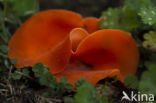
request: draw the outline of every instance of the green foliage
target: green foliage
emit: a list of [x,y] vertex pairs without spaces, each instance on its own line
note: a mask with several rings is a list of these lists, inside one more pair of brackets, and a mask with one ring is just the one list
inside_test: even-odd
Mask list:
[[119,29],[127,31],[131,31],[132,29],[137,27],[137,17],[136,12],[135,10],[131,10],[125,7],[126,8],[113,8],[115,9],[109,8],[108,11],[102,13],[103,19],[100,23],[100,27],[103,28]]
[[[11,72],[11,77],[15,80],[19,80],[26,77],[27,76],[29,76],[29,72],[30,73],[27,68],[22,68],[24,69],[16,69],[12,74]],[[16,62],[16,59],[15,60]],[[14,61],[14,63],[15,63],[15,62]]]
[[37,1],[38,0],[12,0],[11,5],[12,3],[12,8],[7,8],[17,16],[26,16],[32,14],[33,14],[39,11],[39,5]]
[[48,69],[44,69],[44,65],[42,63],[38,63],[34,65],[32,69],[33,73],[34,71],[35,77],[40,78],[38,77],[43,77],[41,76],[48,72]]
[[47,88],[46,90],[43,94],[43,96],[47,96],[45,97],[50,96],[61,97],[64,93],[68,93],[71,92],[72,87],[69,83],[68,85],[67,79],[62,77],[60,82],[57,82],[56,77],[55,79],[51,73],[50,73],[46,67],[48,66],[45,66],[41,63],[37,63],[37,65],[36,63],[32,69],[34,73],[36,78],[37,78],[39,83],[41,84],[39,85],[46,86]]
[[8,51],[8,46],[4,45],[0,45],[0,51],[4,52],[2,53],[7,53]]
[[5,43],[9,43],[8,42],[11,36],[11,34],[8,29],[8,27],[7,29],[3,23],[2,26],[0,29],[2,32],[0,32],[0,38],[2,38],[2,39]]
[[[141,17],[142,21],[146,24],[151,25],[155,25],[156,27],[156,7],[150,7],[146,8],[141,8],[141,9],[139,13],[139,14]],[[147,0],[147,1],[148,1],[149,0]]]
[[22,75],[16,72],[20,72],[22,70],[19,69],[17,70],[13,73],[11,74],[13,75],[11,75],[14,80],[20,80],[22,77]]
[[110,92],[110,88],[107,87],[107,83],[104,85],[102,85],[102,90],[104,90],[104,92],[109,93]]
[[[155,0],[126,0],[125,3],[125,7],[130,8],[128,9],[135,10],[137,14],[137,15],[141,17],[141,21],[139,18],[138,20],[140,24],[143,20],[144,25],[145,24],[148,24],[150,26],[154,26],[155,28],[156,24],[155,26],[156,22],[156,7],[155,9],[156,4]],[[140,26],[139,24],[138,27]],[[141,27],[143,26],[142,24]]]
[[125,85],[130,87],[133,88],[137,88],[138,86],[138,80],[136,76],[132,75],[128,75],[124,81],[124,83]]
[[70,97],[65,97],[64,99],[64,103],[74,103],[74,99]]
[[156,95],[156,77],[155,79],[156,71],[156,65],[155,61],[151,62],[153,61],[149,62],[146,62],[146,67],[149,69],[147,71],[143,72],[141,79],[139,83],[139,90],[144,93],[151,94],[151,93],[155,95]]
[[111,103],[111,101],[109,101],[107,97],[103,96],[101,96],[97,98],[98,103]]
[[117,26],[119,17],[118,14],[119,16],[119,9],[115,8],[116,9],[109,8],[108,11],[102,13],[103,18],[101,22],[100,23],[100,27],[103,28],[115,28]]
[[2,12],[3,14],[1,7],[0,9],[0,22],[2,22],[2,14],[3,16]]
[[76,83],[76,93],[73,98],[70,97],[66,97],[64,100],[65,103],[110,103],[110,102],[107,97],[101,96],[97,97],[96,94],[97,96],[96,92],[96,88],[92,85],[89,83],[88,84],[86,80],[82,78],[83,79],[78,80]]
[[0,58],[1,56],[0,60],[3,60],[4,57],[5,59],[8,58],[8,55],[4,53],[0,52]]
[[11,64],[16,64],[17,63],[17,59],[11,59]]
[[139,9],[143,7],[147,7],[152,4],[151,1],[152,0],[125,0],[125,4],[127,8],[128,7],[130,9],[136,10],[139,11]]
[[[153,26],[154,29],[156,26],[156,10],[155,6],[156,4],[151,0],[126,0],[125,3],[124,7],[116,8],[110,8],[106,11],[102,13],[103,18],[100,23],[100,27],[102,28],[119,29],[130,32],[134,31],[138,28],[142,28],[146,25],[144,24],[148,24],[148,26]],[[141,20],[140,18],[141,16]],[[142,22],[143,20],[143,24]]]
[[152,31],[149,32],[145,34],[144,33],[144,37],[145,41],[143,43],[143,47],[144,47],[150,50],[155,51],[156,51],[156,32]]
[[11,35],[10,31],[8,29],[5,24],[6,24],[6,22],[10,24],[9,26],[11,25],[15,25],[10,27],[9,28],[15,28],[16,30],[18,26],[22,24],[21,16],[23,18],[27,16],[31,16],[30,15],[35,13],[39,11],[39,4],[37,0],[1,0],[0,3],[1,1],[4,5],[5,3],[4,8],[7,8],[3,10],[0,9],[0,31],[3,31],[1,32],[0,33],[0,38],[6,43],[8,43],[9,39],[10,39]]
[[87,82],[85,78],[82,78],[76,82],[75,85],[78,87]]
[[83,84],[77,88],[76,87],[76,92],[77,92],[75,96],[74,95],[75,103],[96,103],[96,89],[95,89],[93,85],[92,87],[92,85],[88,83],[85,83]]
[[[107,97],[102,96],[98,97],[96,95],[96,91],[95,87],[90,84],[86,82],[83,82],[81,85],[77,86],[76,91],[76,93],[74,97],[74,100],[71,101],[75,101],[72,103],[110,103],[110,102]],[[81,80],[76,81],[79,82],[83,80]]]

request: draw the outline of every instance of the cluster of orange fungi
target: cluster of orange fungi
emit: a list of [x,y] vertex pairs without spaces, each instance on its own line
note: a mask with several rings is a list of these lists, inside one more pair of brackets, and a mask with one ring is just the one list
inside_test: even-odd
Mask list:
[[50,69],[49,70],[58,81],[60,80],[60,77],[65,77],[69,80],[67,81],[74,86],[75,82],[81,78],[85,78],[89,82],[94,85],[99,81],[107,77],[111,77],[116,76],[122,81],[128,74],[135,74],[137,67],[139,59],[139,55],[137,46],[134,39],[127,33],[120,30],[104,29],[100,29],[98,25],[99,19],[92,17],[84,18],[79,14],[70,11],[64,10],[48,10],[43,12],[36,14],[26,21],[15,33],[9,42],[9,50],[8,54],[10,59],[16,58],[18,61],[15,65],[15,67],[20,68],[27,66],[32,66],[37,63],[41,62],[45,65],[48,65]]

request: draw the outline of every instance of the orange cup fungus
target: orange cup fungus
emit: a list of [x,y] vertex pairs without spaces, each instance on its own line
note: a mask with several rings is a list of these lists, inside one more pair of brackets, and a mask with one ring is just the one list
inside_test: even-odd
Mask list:
[[107,77],[118,76],[118,78],[123,79],[129,74],[135,74],[137,67],[139,59],[139,55],[137,46],[134,39],[127,33],[120,30],[116,30],[108,29],[99,30],[98,24],[99,20],[91,17],[83,19],[79,14],[72,12],[64,10],[48,10],[37,14],[33,16],[24,23],[15,33],[9,42],[9,50],[8,54],[10,59],[16,58],[19,61],[14,65],[18,68],[22,68],[26,66],[32,66],[37,63],[41,61],[44,65],[48,65],[50,69],[49,72],[51,72],[57,79],[59,81],[61,77],[66,77],[71,84],[74,85],[77,80],[81,78],[85,78],[89,82],[94,85],[99,81]]

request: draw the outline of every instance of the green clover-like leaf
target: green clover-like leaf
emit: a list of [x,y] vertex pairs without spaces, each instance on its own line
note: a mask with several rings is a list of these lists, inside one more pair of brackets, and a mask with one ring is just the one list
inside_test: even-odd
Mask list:
[[156,7],[151,7],[151,6],[147,8],[144,7],[143,9],[142,7],[139,13],[140,17],[141,15],[142,20],[145,24],[152,25],[156,25]]
[[144,37],[145,41],[143,43],[143,47],[144,47],[150,50],[155,51],[156,51],[156,32],[152,31],[149,32],[145,34],[144,33]]

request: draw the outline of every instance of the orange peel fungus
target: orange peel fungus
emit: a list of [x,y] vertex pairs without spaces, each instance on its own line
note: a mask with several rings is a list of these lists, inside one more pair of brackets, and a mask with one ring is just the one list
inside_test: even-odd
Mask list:
[[122,80],[129,74],[135,74],[137,67],[139,59],[139,54],[137,46],[134,39],[127,33],[120,30],[116,30],[108,29],[99,30],[98,23],[98,19],[90,17],[84,19],[78,14],[70,11],[62,10],[48,10],[37,14],[33,16],[24,23],[15,33],[9,42],[9,50],[8,54],[10,59],[16,58],[19,61],[14,65],[18,68],[22,68],[26,66],[32,66],[37,63],[41,61],[44,65],[48,65],[50,69],[49,72],[51,72],[57,79],[59,81],[61,77],[65,77],[69,80],[67,81],[74,86],[76,81],[81,78],[85,78],[89,82],[94,85],[99,81],[107,77],[119,76],[117,77]]

